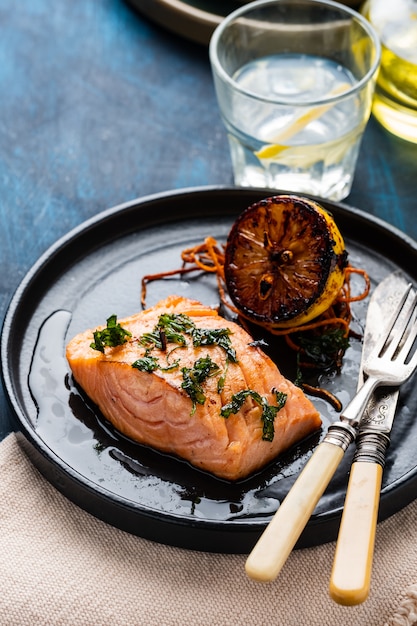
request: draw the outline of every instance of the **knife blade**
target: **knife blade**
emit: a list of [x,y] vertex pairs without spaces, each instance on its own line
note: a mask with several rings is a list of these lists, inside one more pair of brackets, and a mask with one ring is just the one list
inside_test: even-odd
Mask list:
[[[345,605],[355,605],[365,601],[369,594],[370,589],[373,557],[382,478],[386,452],[390,442],[389,436],[393,425],[399,393],[397,389],[381,387],[375,391],[368,403],[361,420],[356,442],[356,450],[352,464],[330,580],[329,591],[331,596],[337,603]],[[397,305],[408,282],[400,270],[391,274],[376,287],[368,306],[364,335],[358,389],[363,385],[364,379],[362,365],[375,345],[379,337],[386,329],[386,325]]]

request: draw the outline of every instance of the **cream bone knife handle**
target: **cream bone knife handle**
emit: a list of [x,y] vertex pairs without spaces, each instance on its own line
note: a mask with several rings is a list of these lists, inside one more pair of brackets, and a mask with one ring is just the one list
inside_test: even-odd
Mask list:
[[341,461],[347,448],[355,438],[357,432],[349,424],[338,422],[330,426],[323,442],[319,444],[253,549],[246,562],[246,572],[250,578],[263,582],[272,581],[277,577],[311,516],[317,503],[324,492]]
[[355,605],[364,602],[369,595],[374,547],[383,469],[385,462],[385,454],[390,442],[387,434],[369,431],[364,431],[358,435],[356,444],[357,448],[353,460],[336,548],[329,588],[330,596],[338,603],[344,605]]

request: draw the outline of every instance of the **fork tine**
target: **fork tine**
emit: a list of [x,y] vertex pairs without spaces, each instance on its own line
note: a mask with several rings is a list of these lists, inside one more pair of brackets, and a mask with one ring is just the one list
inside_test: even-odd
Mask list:
[[[409,355],[410,351],[413,346],[417,336],[417,323],[415,318],[411,327],[410,327],[406,336],[406,340],[402,346],[400,345],[400,349],[398,355],[401,359],[405,362],[408,355]],[[417,304],[417,295],[415,295],[412,307],[410,311],[410,320],[413,316],[414,311],[415,312]]]
[[[414,323],[410,331],[406,341],[403,347],[401,348],[400,353],[402,360],[405,362],[415,342],[417,335],[417,322]],[[414,369],[414,363],[417,363],[417,350],[415,350],[413,355],[406,365],[410,367],[410,369]]]
[[[417,350],[416,350],[410,360],[407,364],[408,372],[409,370],[409,375],[411,375],[417,367]],[[416,337],[417,335],[417,329],[416,331]]]
[[383,338],[377,352],[387,358],[392,359],[393,356],[398,349],[415,310],[417,302],[417,294],[415,294],[412,302],[402,319],[401,316],[412,285],[410,283],[405,290],[402,296],[398,306],[390,321],[389,330],[385,337],[385,342]]
[[417,366],[417,351],[416,351],[410,361],[407,365],[408,370],[407,374],[408,374],[407,378],[410,378],[414,371],[416,370]]
[[[415,371],[417,367],[417,349],[407,364],[406,359],[410,352],[417,336],[417,322],[415,314],[417,305],[417,293],[413,291],[412,304],[408,306],[406,314],[401,316],[402,310],[411,289],[411,283],[403,293],[396,311],[390,321],[387,334],[383,336],[376,344],[373,350],[363,364],[363,370],[367,378],[355,396],[343,411],[339,420],[349,423],[355,429],[359,424],[367,403],[373,391],[379,386],[383,385],[397,387],[401,386]],[[409,331],[405,336],[404,334],[408,327]]]

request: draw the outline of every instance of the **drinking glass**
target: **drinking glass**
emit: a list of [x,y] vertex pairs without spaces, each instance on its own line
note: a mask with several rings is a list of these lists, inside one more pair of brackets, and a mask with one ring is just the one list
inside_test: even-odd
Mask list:
[[209,52],[218,103],[229,141],[235,185],[247,187],[262,187],[308,193],[335,200],[343,199],[350,191],[362,136],[369,117],[380,55],[379,39],[369,21],[353,9],[330,0],[258,0],[243,6],[226,17],[215,30],[210,42]]

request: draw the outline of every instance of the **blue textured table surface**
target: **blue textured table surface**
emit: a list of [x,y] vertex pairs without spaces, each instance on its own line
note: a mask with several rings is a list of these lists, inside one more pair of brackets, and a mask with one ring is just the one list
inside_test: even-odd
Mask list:
[[[207,49],[164,30],[137,13],[123,0],[93,0],[53,2],[46,0],[2,0],[0,4],[0,220],[0,323],[4,317],[11,296],[28,269],[54,241],[73,227],[100,211],[131,199],[160,191],[205,185],[232,185],[232,176],[227,143],[215,100]],[[380,217],[417,239],[416,203],[417,147],[392,137],[371,120],[364,138],[352,192],[346,202]],[[0,439],[13,427],[4,395],[0,392]]]

